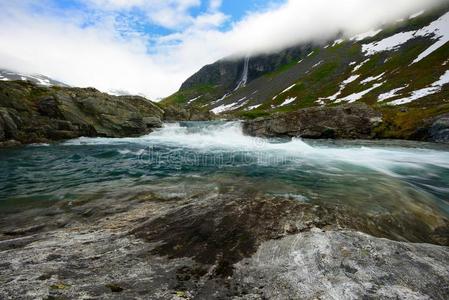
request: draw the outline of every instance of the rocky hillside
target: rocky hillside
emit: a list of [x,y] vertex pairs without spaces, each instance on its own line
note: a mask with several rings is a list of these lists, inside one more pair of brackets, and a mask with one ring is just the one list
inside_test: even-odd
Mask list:
[[154,127],[160,127],[164,112],[156,105],[145,98],[134,96],[112,96],[98,91],[92,88],[43,87],[27,81],[0,81],[0,146],[14,145],[20,143],[37,143],[88,136],[122,137],[126,136],[141,135],[152,131]]
[[209,110],[217,114],[243,118],[252,118],[290,112],[311,107],[328,107],[351,103],[365,103],[382,114],[383,123],[377,130],[377,137],[398,138],[409,138],[416,137],[420,127],[449,111],[449,5],[431,11],[420,12],[382,28],[375,28],[371,31],[349,38],[336,38],[319,46],[301,45],[273,55],[244,58],[237,60],[226,59],[205,67],[186,81],[178,92],[164,100],[162,104],[173,104]]

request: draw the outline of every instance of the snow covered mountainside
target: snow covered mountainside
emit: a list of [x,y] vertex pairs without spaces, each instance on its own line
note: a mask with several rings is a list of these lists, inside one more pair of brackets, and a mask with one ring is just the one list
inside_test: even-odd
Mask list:
[[320,45],[307,44],[288,49],[276,54],[242,58],[238,60],[225,59],[205,67],[186,81],[178,92],[162,101],[166,105],[174,105],[211,111],[217,114],[224,114],[236,117],[251,118],[270,115],[274,113],[295,111],[301,108],[331,106],[350,103],[363,102],[383,113],[385,119],[391,121],[386,129],[394,132],[406,130],[410,127],[416,127],[419,120],[449,112],[449,4],[432,11],[419,12],[395,23],[349,38],[338,37]]
[[28,74],[16,72],[4,69],[0,69],[0,81],[19,81],[17,80],[25,81],[29,81],[38,85],[43,86],[61,86],[68,87],[68,85],[50,78],[46,76],[38,74]]

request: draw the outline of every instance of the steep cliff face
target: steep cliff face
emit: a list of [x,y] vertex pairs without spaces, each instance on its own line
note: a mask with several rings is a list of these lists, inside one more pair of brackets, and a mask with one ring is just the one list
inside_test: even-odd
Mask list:
[[215,101],[240,89],[246,86],[256,79],[264,75],[281,70],[287,66],[295,63],[299,60],[307,55],[312,49],[312,45],[300,45],[282,51],[278,53],[243,57],[229,57],[218,61],[204,67],[185,81],[178,92],[162,101],[162,104],[169,105],[177,105],[189,107],[198,107],[205,106],[209,107],[210,103]]
[[13,140],[22,143],[33,143],[75,138],[81,136],[94,136],[119,137],[139,135],[151,132],[154,127],[160,126],[164,111],[150,101],[141,97],[129,96],[112,96],[90,88],[41,87],[30,82],[4,81],[0,84],[0,144],[7,145],[14,144]]

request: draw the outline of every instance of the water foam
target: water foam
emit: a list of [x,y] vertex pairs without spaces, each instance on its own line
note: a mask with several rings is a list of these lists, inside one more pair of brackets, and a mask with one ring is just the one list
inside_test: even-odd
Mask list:
[[209,122],[202,123],[176,123],[168,124],[152,133],[141,137],[131,138],[81,138],[65,142],[64,145],[112,145],[135,144],[145,147],[156,146],[164,146],[176,149],[189,149],[201,153],[219,152],[223,153],[244,152],[248,155],[262,155],[265,161],[287,161],[296,165],[304,163],[318,165],[325,169],[339,168],[339,164],[344,163],[364,167],[394,176],[399,176],[395,170],[401,168],[424,170],[430,165],[442,168],[449,169],[449,152],[427,149],[392,147],[382,147],[352,146],[340,147],[333,145],[329,146],[312,146],[297,138],[287,141],[277,141],[247,136],[243,134],[240,122],[213,123]]

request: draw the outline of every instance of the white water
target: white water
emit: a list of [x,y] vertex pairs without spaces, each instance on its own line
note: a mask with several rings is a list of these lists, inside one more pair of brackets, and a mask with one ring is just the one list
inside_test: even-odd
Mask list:
[[249,62],[249,57],[250,56],[246,57],[244,63],[244,67],[242,77],[240,81],[235,89],[236,90],[237,90],[242,87],[246,86],[248,80]]
[[428,149],[393,147],[374,147],[350,145],[345,147],[340,147],[328,144],[324,146],[312,146],[300,139],[294,139],[282,142],[246,136],[242,133],[241,124],[237,122],[229,122],[227,123],[203,123],[197,126],[184,127],[179,124],[168,124],[152,133],[143,137],[118,139],[110,138],[81,138],[69,141],[63,144],[70,146],[77,145],[117,145],[138,144],[144,147],[155,146],[164,146],[170,149],[178,150],[187,149],[200,153],[220,153],[231,154],[241,152],[258,157],[262,157],[265,162],[291,161],[292,165],[304,164],[313,165],[324,169],[337,168],[342,163],[369,168],[393,176],[398,176],[395,172],[395,168],[403,168],[414,169],[418,172],[425,172],[430,166],[449,169],[449,152]]

